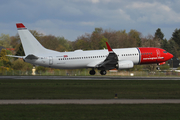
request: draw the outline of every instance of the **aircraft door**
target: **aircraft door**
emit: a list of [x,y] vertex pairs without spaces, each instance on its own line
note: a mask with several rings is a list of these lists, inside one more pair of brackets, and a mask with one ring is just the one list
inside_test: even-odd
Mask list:
[[51,56],[49,56],[49,65],[53,65],[53,57]]
[[157,48],[156,53],[157,51],[157,60],[156,60],[158,63],[160,56],[160,52]]
[[157,58],[161,57],[160,56],[160,52],[157,48],[156,53],[157,51]]

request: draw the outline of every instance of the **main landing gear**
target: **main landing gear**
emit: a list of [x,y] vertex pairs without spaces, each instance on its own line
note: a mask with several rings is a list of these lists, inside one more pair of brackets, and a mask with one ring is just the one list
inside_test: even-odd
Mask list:
[[95,75],[96,73],[94,69],[93,69],[89,71],[90,76],[91,75]]
[[[94,69],[93,69],[89,71],[90,76],[91,75],[95,75],[96,73]],[[106,75],[106,70],[101,70],[100,73],[102,75]]]
[[106,70],[101,70],[100,73],[102,75],[106,75]]

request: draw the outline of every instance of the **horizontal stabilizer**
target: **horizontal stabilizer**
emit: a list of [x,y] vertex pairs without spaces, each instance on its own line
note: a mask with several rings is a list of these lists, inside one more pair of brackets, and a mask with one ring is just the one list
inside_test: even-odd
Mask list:
[[5,56],[11,57],[20,58],[24,58],[26,56],[19,56],[11,55],[7,55]]
[[27,56],[19,56],[11,55],[7,55],[5,56],[11,57],[20,58],[25,59],[23,58],[28,59],[36,59],[40,58],[34,55],[31,54]]

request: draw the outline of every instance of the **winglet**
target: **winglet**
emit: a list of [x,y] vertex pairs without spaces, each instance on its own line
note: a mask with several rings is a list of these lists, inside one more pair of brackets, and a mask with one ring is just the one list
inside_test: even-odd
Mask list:
[[17,23],[16,25],[18,29],[21,28],[27,28],[21,23]]
[[109,44],[107,43],[109,42],[106,42],[106,46],[107,46],[109,52],[113,52],[113,51]]

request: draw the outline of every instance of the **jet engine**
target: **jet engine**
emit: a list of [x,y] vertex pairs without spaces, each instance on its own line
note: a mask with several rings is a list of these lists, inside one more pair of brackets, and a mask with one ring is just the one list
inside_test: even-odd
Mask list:
[[122,61],[118,61],[118,69],[126,69],[133,68],[134,64],[132,61],[128,60],[124,60]]

